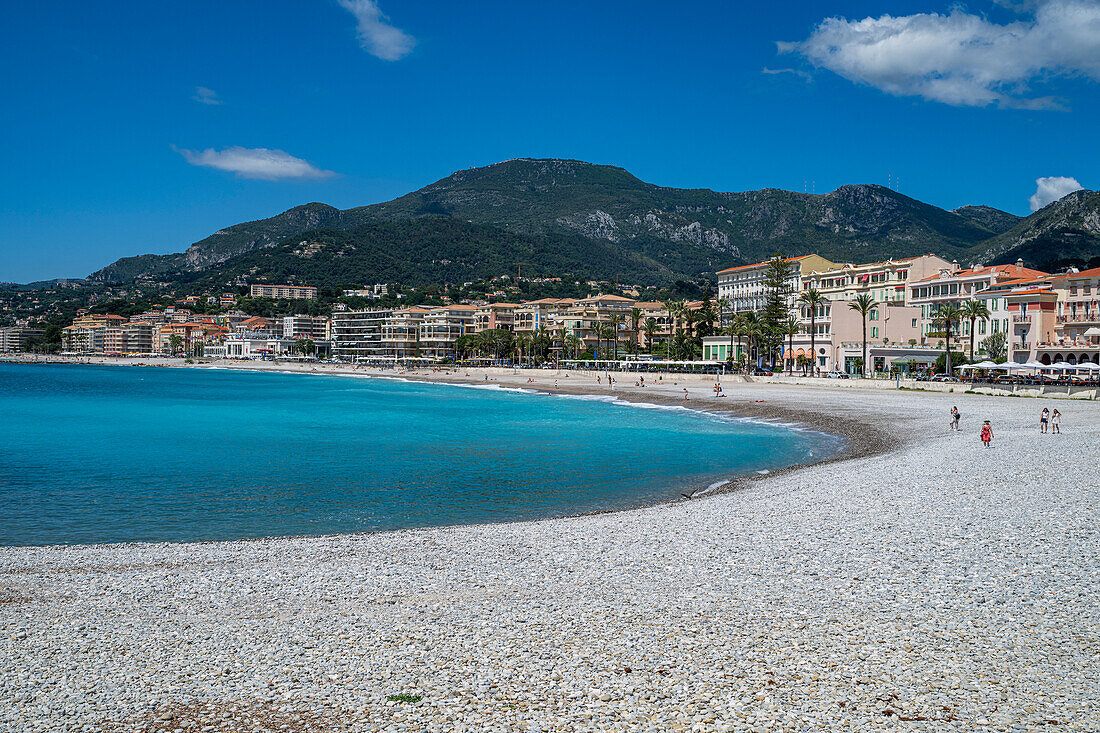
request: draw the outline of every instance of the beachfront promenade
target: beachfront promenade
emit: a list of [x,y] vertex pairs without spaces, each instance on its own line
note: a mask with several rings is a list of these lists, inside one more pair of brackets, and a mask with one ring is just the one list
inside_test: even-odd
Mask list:
[[[1100,598],[1096,570],[1100,565],[1100,407],[1084,402],[802,385],[726,384],[727,398],[714,399],[711,378],[672,376],[642,390],[623,374],[615,392],[630,399],[679,402],[688,388],[688,405],[837,428],[869,455],[763,477],[725,493],[639,510],[528,523],[230,543],[0,549],[0,731],[104,730],[114,720],[119,730],[922,730],[1097,730],[1100,726]],[[494,371],[495,385],[608,394],[592,375]],[[1063,436],[1037,434],[1041,407],[1057,406],[1065,416]],[[995,426],[993,448],[982,450],[977,433],[984,418]],[[963,413],[961,432],[947,430],[951,405]]]

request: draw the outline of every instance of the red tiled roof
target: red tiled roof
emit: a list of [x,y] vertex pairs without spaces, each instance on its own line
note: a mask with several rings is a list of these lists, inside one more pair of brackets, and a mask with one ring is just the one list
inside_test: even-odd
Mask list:
[[[1036,278],[1047,277],[1048,273],[1041,271],[1010,264],[1011,265],[995,265],[976,268],[970,268],[958,271],[951,274],[952,277],[963,277],[994,272],[1012,276],[1017,279]],[[941,277],[937,274],[922,279],[917,282],[923,282],[937,280]]]
[[1043,294],[1053,294],[1052,290],[1044,288],[1036,288],[1020,291],[1010,291],[1003,294],[1007,297],[1010,297],[1022,295]]
[[1073,279],[1100,276],[1100,267],[1098,267],[1074,273],[1067,273],[1055,278],[1060,280],[1067,279]]
[[[723,274],[736,271],[766,266],[771,261],[769,260],[761,262],[730,268],[720,271],[716,274]],[[810,255],[786,258],[782,262],[794,262],[809,257]]]

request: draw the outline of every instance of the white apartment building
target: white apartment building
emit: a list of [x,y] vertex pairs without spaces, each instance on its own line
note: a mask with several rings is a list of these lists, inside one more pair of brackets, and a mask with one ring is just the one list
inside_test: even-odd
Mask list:
[[371,310],[358,310],[338,311],[333,313],[331,326],[334,356],[350,359],[363,359],[378,358],[382,356],[381,337],[382,324],[394,314],[393,309],[375,309]]
[[326,318],[303,315],[281,317],[281,334],[283,338],[292,340],[305,339],[313,340],[314,342],[331,340],[330,320]]
[[[732,312],[756,311],[764,308],[768,293],[765,284],[769,261],[730,268],[718,272],[718,297],[723,298],[730,302]],[[815,271],[824,271],[837,266],[819,255],[812,254],[784,259],[788,266],[787,287],[789,305],[793,303],[802,287],[802,278]]]

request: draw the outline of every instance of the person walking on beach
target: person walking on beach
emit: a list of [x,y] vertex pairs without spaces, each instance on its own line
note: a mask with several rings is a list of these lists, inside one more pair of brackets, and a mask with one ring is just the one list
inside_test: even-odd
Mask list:
[[989,448],[993,435],[991,424],[989,420],[985,420],[982,426],[980,436],[985,448]]
[[1049,409],[1044,407],[1041,413],[1040,420],[1040,433],[1044,434],[1048,432],[1049,413]]
[[1058,409],[1054,409],[1051,418],[1051,434],[1060,434],[1061,414]]
[[952,430],[957,431],[959,430],[960,422],[961,417],[959,412],[957,406],[953,406],[951,410],[951,419],[950,426]]
[[687,388],[684,388],[683,393],[684,391],[684,400],[687,401],[688,399],[688,392]]

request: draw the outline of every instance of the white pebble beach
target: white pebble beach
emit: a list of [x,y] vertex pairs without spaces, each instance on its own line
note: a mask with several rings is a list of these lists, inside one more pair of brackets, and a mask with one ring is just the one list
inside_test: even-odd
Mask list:
[[[661,387],[633,388],[634,376],[622,375],[618,392],[634,399],[674,399],[688,384],[692,406],[777,416],[814,414],[817,427],[843,424],[855,456],[739,483],[734,490],[628,511],[520,523],[237,542],[0,548],[0,731],[487,731],[569,731],[1100,730],[1100,410],[1095,402],[821,386],[727,383],[724,401],[713,398],[707,378],[667,378]],[[553,390],[554,372],[511,377],[509,371],[494,382]],[[1039,435],[1037,418],[1043,406],[1062,410],[1063,435]],[[594,378],[574,375],[560,389],[593,391]],[[980,420],[990,419],[996,435],[989,450],[979,443]],[[961,432],[947,429],[952,404],[963,413]]]

